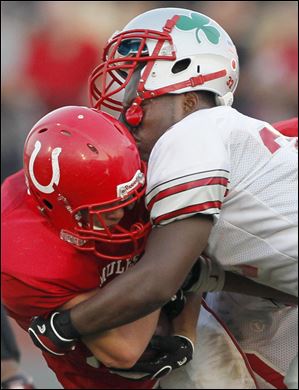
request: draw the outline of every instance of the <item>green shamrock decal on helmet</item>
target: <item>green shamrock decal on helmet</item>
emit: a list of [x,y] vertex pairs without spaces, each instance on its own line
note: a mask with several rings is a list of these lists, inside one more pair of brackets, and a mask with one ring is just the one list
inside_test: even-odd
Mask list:
[[188,17],[182,14],[176,24],[176,27],[181,30],[186,31],[196,29],[196,38],[199,44],[201,43],[198,34],[201,29],[206,36],[209,41],[214,44],[218,44],[220,37],[220,33],[215,27],[207,25],[210,23],[210,19],[204,16],[197,13],[191,13],[191,17]]

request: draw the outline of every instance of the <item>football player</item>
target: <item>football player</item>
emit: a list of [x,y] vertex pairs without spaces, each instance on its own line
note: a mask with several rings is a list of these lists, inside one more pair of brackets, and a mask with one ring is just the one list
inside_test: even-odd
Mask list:
[[[82,335],[104,330],[135,319],[161,306],[180,286],[199,254],[203,252],[226,269],[293,296],[298,297],[297,266],[297,159],[296,140],[284,137],[268,123],[243,115],[231,107],[239,76],[239,66],[236,48],[227,33],[215,22],[205,15],[189,10],[173,8],[153,9],[138,16],[109,40],[103,54],[103,62],[93,73],[90,79],[91,92],[94,108],[107,108],[121,111],[121,117],[134,136],[143,159],[149,160],[146,201],[154,228],[150,234],[145,253],[136,266],[120,277],[116,283],[110,283],[103,295],[97,294],[90,302],[58,315],[53,329],[66,338],[74,336],[78,332]],[[277,346],[285,360],[283,368],[278,361],[273,363],[282,375],[297,351],[297,335],[295,327],[297,316],[296,308],[271,306],[268,302],[256,301],[260,310],[269,309],[271,318],[277,314],[287,317],[285,332],[290,342],[287,346],[283,339]],[[223,289],[223,279],[203,267],[195,284],[200,290],[204,279],[214,276],[214,285],[205,286],[207,291]],[[137,288],[122,298],[122,289],[135,285],[145,272],[148,276],[142,291],[136,300]],[[245,293],[245,284],[237,287],[236,292]],[[118,97],[125,91],[124,99]],[[199,278],[204,273],[207,278]],[[121,313],[117,318],[115,312]]]
[[[207,301],[209,304],[229,327],[233,334],[236,338],[243,351],[247,352],[247,357],[258,378],[259,384],[265,388],[272,387],[285,388],[285,383],[288,388],[297,388],[298,378],[298,366],[295,362],[297,358],[297,354],[291,366],[287,377],[284,381],[284,376],[290,360],[285,353],[294,350],[294,341],[284,329],[292,329],[297,332],[297,322],[293,315],[293,308],[290,315],[290,309],[282,310],[281,306],[274,301],[258,300],[236,294],[231,294],[223,292],[212,295],[208,294]],[[298,118],[293,118],[288,120],[278,122],[273,124],[273,127],[281,133],[289,137],[298,137]]]
[[[89,108],[70,106],[56,110],[43,117],[32,129],[27,138],[24,149],[24,170],[6,179],[2,189],[2,229],[4,239],[2,243],[2,299],[9,313],[23,329],[27,331],[32,315],[46,315],[54,310],[69,308],[93,295],[113,279],[135,264],[143,250],[150,227],[142,196],[145,190],[145,166],[141,162],[133,139],[124,126],[108,115]],[[43,353],[48,365],[55,373],[60,383],[66,388],[152,388],[157,380],[146,380],[136,383],[109,372],[109,368],[127,368],[133,366],[147,346],[156,328],[159,310],[139,320],[100,335],[95,334],[84,339],[67,357],[49,354],[50,347],[46,347]],[[38,330],[43,333],[47,330],[41,325]]]

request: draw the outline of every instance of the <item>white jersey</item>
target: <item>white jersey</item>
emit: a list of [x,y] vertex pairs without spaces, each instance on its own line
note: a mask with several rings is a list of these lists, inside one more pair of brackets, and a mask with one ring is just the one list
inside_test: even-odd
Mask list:
[[[276,304],[270,300],[256,297],[252,297],[240,294],[230,293],[222,291],[215,293],[208,293],[206,299],[209,306],[220,318],[229,329],[246,355],[251,367],[255,373],[256,380],[260,388],[267,389],[284,389],[284,379],[289,366],[296,355],[298,350],[298,308]],[[289,382],[296,382],[296,372],[294,373],[290,370],[287,380]]]
[[297,276],[298,262],[298,201],[297,197],[298,175],[298,166],[295,140],[283,136],[268,123],[245,116],[233,108],[222,106],[196,111],[173,126],[158,140],[153,149],[149,160],[146,202],[151,214],[152,223],[157,226],[202,213],[214,216],[214,223],[205,253],[211,258],[219,261],[225,269],[240,273],[258,282],[294,295],[298,295],[298,280]]
[[288,389],[298,389],[298,353],[292,361],[288,369],[288,371],[284,380],[284,382],[286,385]]

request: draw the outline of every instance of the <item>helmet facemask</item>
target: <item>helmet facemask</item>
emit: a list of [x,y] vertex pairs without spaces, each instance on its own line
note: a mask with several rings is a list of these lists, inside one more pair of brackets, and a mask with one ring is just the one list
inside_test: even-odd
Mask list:
[[[111,97],[125,89],[138,65],[141,63],[152,63],[157,60],[167,60],[171,61],[176,59],[175,51],[173,45],[172,39],[167,28],[162,32],[151,30],[132,30],[118,34],[111,38],[104,49],[103,58],[103,62],[97,67],[93,71],[89,79],[91,105],[95,108],[99,109],[103,106],[116,111],[122,111],[122,101],[115,100]],[[155,48],[151,53],[148,47],[148,42],[151,42],[151,47]]]
[[[77,249],[84,251],[93,251],[95,255],[105,260],[125,260],[140,255],[144,250],[146,239],[151,229],[148,212],[145,208],[143,196],[145,192],[145,186],[141,186],[136,189],[127,197],[122,200],[116,200],[99,205],[95,204],[81,207],[73,210],[72,214],[77,223],[72,230],[64,229],[61,230],[60,237],[77,247]],[[108,224],[105,216],[121,209],[123,209],[123,216],[117,223]]]

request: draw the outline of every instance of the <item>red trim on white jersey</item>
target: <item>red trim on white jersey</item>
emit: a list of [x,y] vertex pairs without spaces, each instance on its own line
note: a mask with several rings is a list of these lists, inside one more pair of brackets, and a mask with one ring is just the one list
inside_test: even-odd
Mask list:
[[218,177],[209,177],[192,181],[174,186],[163,190],[155,195],[148,204],[147,206],[150,212],[154,204],[154,203],[167,197],[171,195],[175,194],[194,188],[198,187],[202,187],[210,185],[222,185],[226,187],[228,183],[228,179],[225,177],[216,176]]
[[[189,181],[193,181],[201,179],[209,178],[214,177],[224,177],[224,178],[228,177],[229,173],[229,171],[225,169],[211,169],[213,170],[209,170],[197,172],[180,176],[166,181],[158,184],[156,185],[152,188],[146,193],[146,197],[152,199],[152,197],[156,196],[156,194],[162,190],[172,187],[176,186],[176,185],[188,183]],[[193,175],[193,179],[188,180],[188,178],[192,177]]]
[[146,202],[151,214],[151,218],[154,224],[158,224],[162,221],[164,225],[176,219],[182,219],[198,213],[203,213],[211,215],[218,214],[224,198],[227,193],[229,182],[229,171],[222,169],[212,169],[214,170],[202,171],[184,175],[162,182],[150,189],[146,196]]
[[271,362],[266,362],[264,358],[255,352],[250,353],[246,351],[246,355],[251,366],[254,372],[255,372],[265,381],[273,386],[278,389],[287,389],[286,385],[285,385],[283,380],[285,375],[278,371],[274,366],[269,363]]
[[225,324],[218,316],[207,304],[203,298],[202,301],[202,306],[215,317],[215,319],[219,322],[226,332],[230,338],[243,359],[247,369],[253,380],[255,384],[257,389],[259,389],[254,372],[248,360],[247,356],[241,348],[237,341],[233,335]]
[[[172,212],[164,214],[154,219],[153,222],[154,225],[158,224],[162,221],[165,221],[178,216],[183,215],[193,214],[209,210],[210,209],[220,209],[222,204],[222,202],[218,201],[209,201],[211,202],[206,202],[195,205],[190,206],[176,210]],[[216,214],[216,212],[214,212],[210,214]]]

